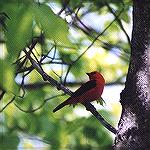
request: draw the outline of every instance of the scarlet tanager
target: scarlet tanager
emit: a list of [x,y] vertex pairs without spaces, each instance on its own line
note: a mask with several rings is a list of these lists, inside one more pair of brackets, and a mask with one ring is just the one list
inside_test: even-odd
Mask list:
[[85,83],[70,96],[72,97],[70,97],[65,101],[58,105],[53,111],[54,112],[55,112],[67,105],[73,104],[74,105],[78,103],[83,103],[83,104],[87,102],[92,102],[90,101],[99,100],[97,99],[101,98],[102,93],[104,88],[105,82],[104,78],[103,77],[99,72],[95,71],[90,73],[86,73],[89,77],[89,81],[88,81]]

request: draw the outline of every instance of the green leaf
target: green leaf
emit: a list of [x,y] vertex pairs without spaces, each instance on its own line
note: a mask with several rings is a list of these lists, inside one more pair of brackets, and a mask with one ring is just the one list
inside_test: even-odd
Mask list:
[[78,118],[73,121],[67,123],[67,132],[68,134],[72,134],[73,133],[77,131],[75,130],[77,130],[83,126],[85,125],[87,119],[82,117],[83,118]]
[[16,94],[20,91],[19,90],[18,86],[15,81],[15,70],[14,66],[9,64],[8,62],[7,64],[7,59],[5,60],[1,60],[0,58],[0,70],[2,70],[2,73],[0,75],[0,87],[1,85],[3,89],[4,88],[6,91],[10,91]]
[[37,90],[34,90],[26,91],[26,94],[24,98],[23,99],[17,98],[16,99],[17,105],[23,109],[26,110],[30,110],[38,108],[43,102],[44,100],[45,92],[41,89]]
[[[15,60],[18,56],[18,55],[23,48],[28,44],[31,39],[32,35],[32,28],[33,20],[31,8],[29,5],[25,5],[23,4],[19,7],[18,5],[18,7],[12,3],[7,6],[8,15],[10,18],[11,19],[7,21],[7,25],[9,28],[7,29],[6,36],[7,41],[6,44],[8,52],[8,57],[10,61],[11,62]],[[14,9],[12,12],[10,11],[13,9]]]
[[42,4],[38,5],[39,4],[34,4],[33,7],[33,11],[35,18],[35,20],[38,25],[44,32],[47,38],[52,39],[50,40],[55,40],[56,42],[60,42],[64,44],[70,44],[68,38],[68,32],[69,34],[67,24],[64,20],[60,18],[56,15],[54,13],[47,5]]
[[2,135],[0,132],[0,146],[1,144],[0,149],[3,150],[11,150],[9,149],[13,150],[16,150],[19,143],[19,139],[17,135],[15,134],[2,133]]
[[126,13],[122,13],[120,18],[122,19],[127,23],[131,22],[130,21],[130,16]]

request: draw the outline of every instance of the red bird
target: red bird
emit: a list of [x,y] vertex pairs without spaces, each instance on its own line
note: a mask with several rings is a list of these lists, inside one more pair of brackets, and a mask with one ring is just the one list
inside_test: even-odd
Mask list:
[[103,77],[99,72],[95,71],[94,72],[88,73],[86,73],[89,77],[90,80],[84,84],[71,95],[72,96],[67,99],[67,100],[63,102],[54,109],[53,112],[55,112],[67,105],[73,104],[74,105],[78,103],[84,103],[94,101],[94,100],[98,100],[101,96],[104,88],[105,82],[104,78]]

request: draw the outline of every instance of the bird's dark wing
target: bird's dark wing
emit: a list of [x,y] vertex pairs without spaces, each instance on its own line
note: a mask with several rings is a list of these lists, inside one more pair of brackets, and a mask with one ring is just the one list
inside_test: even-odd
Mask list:
[[94,88],[95,86],[96,88],[96,80],[91,80],[89,81],[84,84],[78,89],[74,92],[72,96],[71,95],[72,98],[80,96],[86,92]]
[[69,104],[75,104],[78,102],[72,103],[70,103],[69,100],[72,100],[70,99],[75,98],[79,96],[83,96],[81,95],[92,89],[96,87],[96,80],[91,80],[89,81],[84,84],[71,95],[73,96],[70,97],[65,101],[57,106],[53,111],[54,112],[58,111],[60,109]]

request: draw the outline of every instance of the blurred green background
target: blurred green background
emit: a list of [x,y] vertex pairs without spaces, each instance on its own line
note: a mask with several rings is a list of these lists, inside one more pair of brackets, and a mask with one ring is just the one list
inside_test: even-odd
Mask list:
[[128,67],[130,52],[131,25],[132,21],[131,15],[132,9],[132,2],[129,0],[110,0],[106,1],[100,0],[90,1],[92,0],[61,0],[42,0],[36,1],[28,0],[24,1],[20,0],[8,0],[4,1],[0,0],[0,92],[0,149],[4,150],[29,150],[33,149],[46,150],[110,150],[115,136],[102,126],[82,105],[78,104],[75,108],[67,106],[53,115],[52,111],[58,104],[68,98],[63,92],[43,80],[41,76],[37,71],[32,69],[31,64],[25,57],[23,49],[30,45],[37,37],[42,37],[34,47],[32,57],[40,62],[45,72],[59,82],[63,84],[73,91],[79,87],[82,83],[86,82],[88,78],[85,73],[96,70],[101,72],[104,76],[106,80],[106,85],[102,96],[107,104],[103,107],[93,101],[93,103],[102,116],[113,126],[116,127],[121,113],[121,106],[119,102],[119,94],[123,88]]

